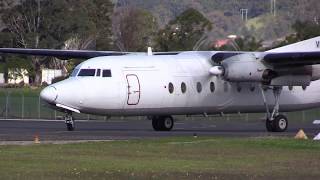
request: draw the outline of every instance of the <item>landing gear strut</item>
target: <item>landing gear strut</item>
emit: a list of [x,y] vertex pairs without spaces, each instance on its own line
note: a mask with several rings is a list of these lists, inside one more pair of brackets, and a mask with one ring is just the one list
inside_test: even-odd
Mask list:
[[65,114],[64,118],[66,126],[68,131],[74,131],[75,127],[75,123],[74,119],[72,115],[73,114],[69,112]]
[[173,128],[174,124],[173,118],[170,116],[153,116],[152,119],[152,125],[154,130],[157,131],[169,131]]
[[263,89],[261,85],[261,90],[265,106],[266,110],[266,129],[270,132],[283,132],[287,130],[288,124],[287,116],[279,114],[279,104],[280,96],[282,91],[282,87],[274,87],[273,89],[273,93],[275,97],[275,104],[272,113],[270,113],[268,103],[267,105],[266,97]]

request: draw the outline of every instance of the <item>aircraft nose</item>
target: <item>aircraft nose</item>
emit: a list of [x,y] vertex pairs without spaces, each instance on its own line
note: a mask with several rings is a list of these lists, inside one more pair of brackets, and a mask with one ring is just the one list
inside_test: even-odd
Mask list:
[[57,90],[54,86],[50,86],[45,88],[41,91],[40,96],[40,98],[49,103],[54,103],[58,96]]

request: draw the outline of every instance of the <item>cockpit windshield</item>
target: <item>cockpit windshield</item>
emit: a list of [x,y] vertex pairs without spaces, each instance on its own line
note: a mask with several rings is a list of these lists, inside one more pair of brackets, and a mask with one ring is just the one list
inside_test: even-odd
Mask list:
[[72,77],[76,77],[79,71],[79,69],[77,68],[75,68],[72,73],[71,76]]
[[102,69],[104,70],[98,69],[83,69],[75,68],[72,73],[71,76],[72,77],[92,77],[94,76],[99,77],[103,76],[101,77],[112,77],[112,74],[110,69]]
[[96,70],[94,69],[81,69],[78,75],[79,76],[95,76],[95,74]]

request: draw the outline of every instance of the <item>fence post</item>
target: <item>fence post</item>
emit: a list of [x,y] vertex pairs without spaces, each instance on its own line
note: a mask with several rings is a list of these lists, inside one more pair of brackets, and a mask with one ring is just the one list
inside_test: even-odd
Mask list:
[[40,97],[39,95],[38,102],[38,119],[42,118],[41,117],[41,113],[40,110],[41,112],[40,105]]
[[8,119],[8,108],[9,94],[7,89],[6,91],[6,99],[5,112],[5,119]]
[[24,119],[24,105],[25,101],[24,97],[24,93],[22,93],[22,100],[21,113],[21,119]]
[[302,111],[302,121],[305,122],[305,111]]

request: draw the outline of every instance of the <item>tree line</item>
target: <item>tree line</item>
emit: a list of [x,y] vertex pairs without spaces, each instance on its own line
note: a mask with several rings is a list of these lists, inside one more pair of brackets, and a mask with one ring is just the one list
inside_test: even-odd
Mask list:
[[[2,0],[0,3],[0,8],[3,7],[1,17],[4,27],[1,31],[0,36],[0,47],[40,48],[57,49],[79,49],[102,50],[129,51],[133,52],[146,51],[147,47],[151,46],[157,51],[175,51],[198,50],[213,50],[210,33],[216,26],[211,22],[201,13],[195,9],[191,8],[187,9],[173,19],[165,27],[160,28],[159,23],[152,13],[146,10],[130,6],[123,6],[117,7],[109,0],[93,0],[89,1],[85,0],[24,0],[19,3],[8,0]],[[6,68],[23,68],[28,70],[31,83],[38,86],[41,82],[41,71],[43,68],[56,67],[63,69],[69,72],[79,61],[66,61],[43,57],[28,57],[22,56],[2,55],[1,60],[6,66]],[[261,48],[261,41],[249,35],[244,36],[240,36],[234,41],[238,44],[239,50],[256,50]],[[306,26],[297,22],[293,27],[297,32],[297,39],[305,37],[301,33],[306,33],[314,35],[320,31],[312,31],[313,27]],[[221,48],[228,50],[233,47],[225,46]],[[301,30],[299,27],[310,28],[310,31],[305,29]],[[318,24],[310,23],[313,26],[319,28]]]

